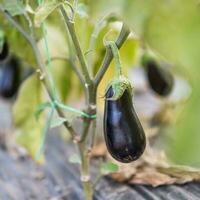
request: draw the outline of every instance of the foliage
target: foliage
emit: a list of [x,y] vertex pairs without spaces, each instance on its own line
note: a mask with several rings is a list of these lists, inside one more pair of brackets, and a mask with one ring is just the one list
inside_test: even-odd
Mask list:
[[17,141],[26,148],[33,157],[35,157],[36,153],[38,150],[40,146],[42,137],[41,136],[42,132],[41,131],[43,127],[43,118],[40,118],[40,120],[36,120],[35,113],[37,107],[42,101],[41,83],[39,81],[36,75],[33,75],[25,81],[23,85],[20,90],[19,97],[15,104],[13,111],[14,118],[15,122],[15,124],[20,130],[17,137]]
[[[173,129],[173,142],[168,143],[169,152],[169,156],[175,161],[182,164],[200,166],[200,158],[199,160],[200,146],[197,141],[200,141],[199,130],[200,110],[199,97],[200,93],[199,86],[200,42],[199,36],[200,34],[200,16],[198,2],[194,0],[190,1],[186,0],[162,1],[151,0],[147,1],[143,0],[103,0],[99,1],[87,0],[82,0],[78,6],[75,21],[76,30],[80,40],[81,46],[84,52],[88,57],[93,59],[94,67],[90,66],[92,72],[96,73],[102,60],[105,50],[103,42],[103,38],[110,28],[115,30],[109,34],[109,37],[114,38],[118,29],[115,23],[106,24],[100,31],[96,41],[94,50],[89,49],[91,36],[95,26],[102,17],[111,13],[115,13],[117,19],[122,19],[132,28],[134,36],[129,37],[128,42],[120,51],[125,72],[134,63],[137,51],[140,42],[147,45],[176,66],[181,66],[184,72],[185,70],[193,90],[190,99],[182,107],[181,117]],[[35,21],[35,25],[38,26],[45,20],[51,28],[49,32],[55,30],[52,34],[57,33],[64,38],[68,33],[63,30],[64,25],[62,20],[58,20],[60,16],[56,9],[63,1],[47,1],[38,8],[34,5],[24,4],[24,1],[17,0],[13,1],[2,1],[2,4],[15,19],[23,25],[25,29],[28,29],[27,15]],[[26,137],[36,137],[41,130],[41,126],[29,115],[40,101],[38,99],[41,91],[36,82],[31,79],[34,83],[25,82],[22,88],[15,106],[15,114],[16,124],[20,129],[25,131],[30,130]],[[61,64],[56,62],[53,68],[57,86],[62,101],[66,102],[71,92],[79,93],[81,85],[77,85],[77,80],[71,74],[70,63]],[[29,45],[0,15],[1,25],[11,45],[11,50],[21,57],[25,61],[34,66],[36,65]],[[66,51],[63,51],[63,55],[77,63],[73,47],[71,47],[71,40],[62,39],[63,47],[57,46],[53,38],[49,36],[49,43],[50,49],[54,49],[54,53],[66,47]],[[102,95],[105,88],[105,84],[112,76],[114,67],[111,65],[105,76],[99,88],[99,94]],[[23,136],[23,143],[33,151],[32,141]],[[31,95],[23,95],[32,91],[32,86],[35,95],[34,99]],[[41,37],[40,29],[36,29],[37,31],[38,41]],[[30,113],[24,110],[27,105],[26,109],[32,109]],[[66,4],[66,10],[70,10]],[[52,52],[50,56],[56,56]],[[39,146],[35,142],[34,146]],[[40,48],[43,55],[44,51]],[[69,90],[73,87],[74,91]],[[21,17],[25,14],[25,18]],[[23,124],[21,120],[25,120]]]
[[101,172],[101,174],[107,175],[105,174],[113,173],[118,171],[118,166],[115,164],[111,162],[105,162],[107,163],[103,163],[100,170]]

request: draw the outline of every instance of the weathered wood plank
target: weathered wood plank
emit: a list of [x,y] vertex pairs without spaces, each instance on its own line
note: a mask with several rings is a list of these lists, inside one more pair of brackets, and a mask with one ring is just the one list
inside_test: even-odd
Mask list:
[[[67,145],[58,137],[53,133],[49,138],[47,143],[46,156],[47,162],[45,166],[38,166],[29,158],[16,158],[4,150],[0,150],[0,200],[83,200],[83,194],[81,185],[79,179],[79,171],[77,166],[68,162],[68,158],[73,148],[72,145]],[[124,200],[128,199],[145,200],[158,200],[163,199],[167,200],[178,199],[196,200],[200,198],[200,183],[189,183],[182,186],[165,186],[154,188],[150,186],[145,186],[129,185],[117,183],[107,177],[103,177],[96,187],[94,200]]]

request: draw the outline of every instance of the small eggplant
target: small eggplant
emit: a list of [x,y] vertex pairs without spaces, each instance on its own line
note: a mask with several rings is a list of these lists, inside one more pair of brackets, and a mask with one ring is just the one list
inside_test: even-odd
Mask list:
[[3,46],[0,53],[0,62],[5,60],[8,56],[9,52],[9,47],[7,41],[4,41]]
[[8,61],[1,64],[0,71],[0,96],[4,98],[10,98],[14,96],[17,93],[20,82],[20,67],[18,61],[15,57],[11,57]]
[[163,67],[158,64],[155,60],[151,59],[149,59],[145,64],[145,69],[147,76],[148,82],[152,90],[156,93],[161,96],[166,96],[170,94],[173,88],[174,83],[174,79],[170,71]]
[[110,85],[107,90],[105,97],[106,97],[105,101],[104,120],[104,135],[107,148],[113,158],[123,163],[128,163],[134,161],[140,157],[144,151],[146,144],[146,140],[144,131],[133,106],[131,92],[128,87],[124,89],[122,94],[118,99],[113,98],[114,94],[115,87],[112,85]]

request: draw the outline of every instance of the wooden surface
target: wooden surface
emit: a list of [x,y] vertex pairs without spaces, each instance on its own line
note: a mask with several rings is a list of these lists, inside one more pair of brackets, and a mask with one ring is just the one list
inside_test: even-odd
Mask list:
[[[29,157],[19,157],[14,154],[1,149],[0,152],[0,200],[83,200],[83,194],[79,178],[80,178],[77,166],[68,162],[68,158],[72,149],[70,145],[66,145],[56,134],[51,134],[48,139],[46,154],[47,162],[45,166],[37,166]],[[95,189],[95,200],[154,200],[165,199],[170,200],[174,199],[179,200],[196,200],[200,199],[200,183],[190,183],[180,186],[173,185],[154,188],[149,186],[119,184],[107,177],[103,177],[97,185]]]

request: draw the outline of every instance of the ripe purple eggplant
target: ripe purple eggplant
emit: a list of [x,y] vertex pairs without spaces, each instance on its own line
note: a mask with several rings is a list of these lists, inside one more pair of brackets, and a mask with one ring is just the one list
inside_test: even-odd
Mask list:
[[18,89],[20,82],[20,68],[18,60],[14,57],[11,57],[9,60],[1,64],[0,71],[0,96],[4,98],[10,98],[14,96],[18,90]]
[[3,61],[8,57],[9,53],[9,47],[7,41],[4,41],[3,46],[0,52],[0,62]]
[[171,92],[173,88],[174,84],[174,79],[172,73],[166,68],[165,68],[157,63],[154,59],[150,58],[145,61],[144,64],[144,66],[146,74],[150,88],[157,94],[164,97],[169,95]]
[[126,88],[120,98],[115,99],[111,98],[114,96],[114,90],[112,84],[107,90],[105,97],[104,124],[104,135],[107,148],[113,158],[123,163],[128,163],[134,161],[140,157],[143,153],[145,149],[146,143],[145,133],[138,117],[133,106],[132,97],[130,90]]

